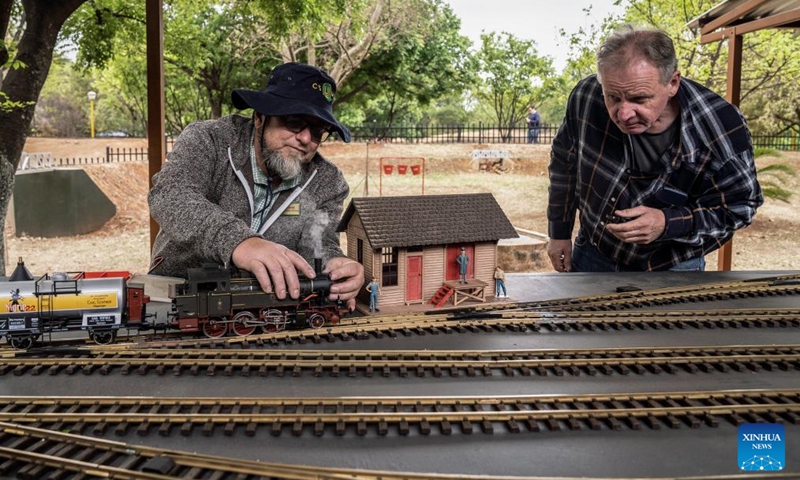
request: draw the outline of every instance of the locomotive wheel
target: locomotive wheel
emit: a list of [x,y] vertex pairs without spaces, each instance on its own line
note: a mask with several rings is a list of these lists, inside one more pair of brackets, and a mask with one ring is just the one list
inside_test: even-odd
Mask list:
[[32,347],[34,342],[34,337],[30,335],[16,335],[12,336],[8,336],[7,339],[9,344],[15,349],[26,350]]
[[222,320],[218,318],[212,318],[203,324],[203,333],[209,338],[219,338],[225,335],[227,331],[227,324]]
[[90,332],[90,337],[96,344],[103,345],[107,345],[113,343],[116,337],[116,331],[112,330],[100,330]]
[[243,311],[236,314],[233,318],[233,322],[231,326],[234,333],[239,336],[250,336],[256,329],[256,325],[257,321],[255,315],[248,311]]
[[262,331],[266,333],[272,333],[280,331],[284,329],[285,325],[284,319],[282,312],[276,309],[271,309],[264,312],[264,319],[265,323],[262,327]]
[[325,318],[321,314],[315,313],[308,318],[308,324],[311,328],[318,329],[324,326],[325,322]]

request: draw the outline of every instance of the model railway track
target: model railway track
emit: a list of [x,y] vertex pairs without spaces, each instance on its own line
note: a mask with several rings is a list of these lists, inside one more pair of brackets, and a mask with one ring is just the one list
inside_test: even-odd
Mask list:
[[[6,423],[0,423],[0,475],[16,477],[25,480],[68,478],[109,478],[138,480],[200,478],[221,480],[284,479],[356,478],[366,480],[433,480],[453,476],[407,472],[375,471],[260,462],[207,455],[175,450],[167,450]],[[740,474],[733,476],[692,476],[691,480],[754,479],[762,480],[795,477],[795,472],[760,472],[756,475]],[[485,480],[501,477],[458,475],[460,479],[479,478]],[[524,477],[531,480],[544,477]]]
[[490,333],[494,332],[529,333],[553,333],[577,331],[604,331],[739,328],[800,328],[800,309],[760,309],[644,311],[580,312],[545,312],[513,311],[475,312],[470,316],[384,316],[378,323],[367,317],[344,321],[337,326],[314,330],[282,331],[245,337],[228,337],[217,339],[197,338],[111,345],[96,348],[113,349],[167,348],[173,349],[225,348],[255,348],[297,343],[302,344],[357,340],[375,338],[464,333]]
[[197,430],[204,435],[212,435],[218,428],[225,435],[233,435],[239,428],[248,436],[253,436],[259,428],[266,427],[275,436],[287,432],[297,436],[308,432],[321,437],[327,430],[337,435],[352,433],[362,436],[371,432],[386,436],[391,430],[400,435],[415,433],[428,436],[436,429],[441,434],[506,431],[511,433],[540,431],[661,428],[716,426],[722,421],[737,425],[748,423],[783,423],[800,424],[800,389],[782,390],[751,390],[573,395],[547,395],[492,397],[352,397],[330,398],[218,398],[79,397],[0,397],[0,421],[80,434],[89,428],[93,435],[101,436],[111,429],[120,436],[134,430],[142,436],[156,430],[165,437],[176,431],[185,436]]
[[800,295],[800,277],[793,276],[789,278],[784,278],[763,282],[759,281],[700,285],[690,287],[635,291],[606,295],[571,298],[559,300],[520,303],[515,307],[528,310],[547,311],[601,311],[675,305],[685,303],[694,303],[731,300],[747,298],[756,298]]
[[[713,283],[646,290],[626,291],[614,294],[589,296],[543,301],[504,304],[500,305],[475,305],[463,308],[453,308],[436,312],[419,313],[396,316],[374,316],[345,319],[339,331],[351,330],[358,334],[381,331],[380,324],[396,325],[399,320],[406,324],[421,324],[443,320],[468,320],[477,318],[523,316],[527,313],[551,314],[561,312],[577,312],[598,313],[620,311],[650,307],[661,307],[680,304],[762,297],[789,296],[800,294],[800,275],[787,275],[759,279],[731,282]],[[152,341],[155,335],[129,335],[127,341],[137,343]],[[76,340],[51,341],[47,345],[76,345]],[[322,331],[331,329],[309,330],[312,339],[318,340]],[[306,334],[300,333],[296,336],[302,341]],[[388,334],[399,329],[387,328]],[[167,342],[181,342],[177,340],[160,340]],[[280,337],[291,338],[291,334]],[[228,339],[221,339],[226,344]]]
[[407,376],[491,376],[498,372],[503,375],[541,376],[634,374],[740,372],[800,370],[800,345],[751,345],[747,346],[729,346],[579,349],[575,350],[431,351],[318,351],[302,350],[286,351],[264,350],[176,350],[154,349],[126,350],[59,350],[46,357],[21,357],[0,359],[0,375],[39,375],[74,374],[78,373],[107,375],[113,373],[146,375],[151,372],[158,375],[293,376],[308,374],[315,376]]

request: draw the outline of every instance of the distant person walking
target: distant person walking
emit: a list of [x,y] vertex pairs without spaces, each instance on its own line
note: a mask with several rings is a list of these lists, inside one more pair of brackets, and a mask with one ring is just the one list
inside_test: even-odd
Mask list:
[[541,119],[540,115],[536,109],[532,104],[529,108],[529,112],[527,117],[526,122],[528,126],[528,143],[539,143],[538,139],[540,130]]

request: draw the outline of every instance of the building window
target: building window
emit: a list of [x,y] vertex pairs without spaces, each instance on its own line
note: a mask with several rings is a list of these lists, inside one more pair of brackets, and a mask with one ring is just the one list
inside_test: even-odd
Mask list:
[[389,247],[387,248],[382,248],[381,252],[382,260],[382,286],[394,286],[398,285],[398,255],[396,247]]
[[362,264],[363,266],[363,254],[364,246],[363,239],[358,238],[360,239],[357,239],[357,262]]

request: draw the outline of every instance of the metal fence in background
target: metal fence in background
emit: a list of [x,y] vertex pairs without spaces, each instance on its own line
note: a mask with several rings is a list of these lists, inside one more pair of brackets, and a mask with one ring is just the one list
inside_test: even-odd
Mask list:
[[755,148],[769,148],[784,151],[796,151],[800,150],[800,140],[797,133],[791,132],[792,133],[780,135],[752,135],[753,144]]
[[[427,126],[423,125],[382,127],[373,125],[366,125],[350,128],[354,141],[366,142],[407,143],[431,143],[435,144],[458,143],[528,144],[528,129],[524,126],[507,129],[499,129],[495,126],[476,124],[478,125]],[[797,133],[793,131],[779,135],[753,135],[753,143],[755,148],[769,148],[786,151],[800,151],[800,140]],[[539,131],[537,143],[550,144],[558,131],[559,125],[543,124]]]
[[[355,142],[369,142],[411,144],[457,144],[461,143],[476,144],[528,144],[528,128],[521,127],[505,130],[486,125],[472,125],[442,126],[399,126],[381,127],[373,125],[366,125],[350,128]],[[49,152],[37,153],[24,153],[18,169],[22,170],[29,169],[109,163],[134,162],[147,162],[148,148],[116,148],[106,147],[106,157],[93,157],[53,158]],[[795,131],[779,135],[752,135],[754,148],[766,148],[784,151],[800,151],[800,137]],[[537,143],[551,144],[559,126],[544,124],[539,130]],[[171,151],[175,140],[174,136],[165,138],[166,153]]]
[[136,162],[141,161],[147,161],[148,148],[144,147],[124,148],[116,148],[106,147],[106,162],[111,163]]
[[109,159],[102,157],[83,157],[53,158],[52,152],[41,152],[31,153],[23,152],[21,159],[16,170],[23,170],[46,169],[60,167],[64,167],[107,163]]
[[[496,126],[485,125],[480,123],[475,125],[435,125],[387,126],[365,125],[350,128],[354,141],[363,142],[410,143],[439,144],[458,143],[524,144],[528,142],[528,130],[526,126],[501,129]],[[558,129],[558,125],[543,124],[539,129],[537,143],[550,144]]]

